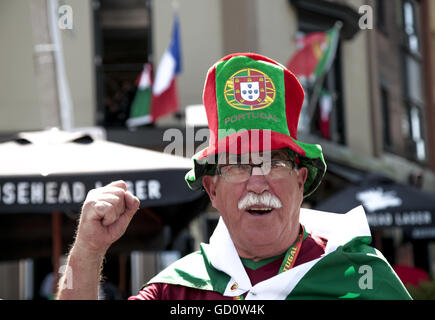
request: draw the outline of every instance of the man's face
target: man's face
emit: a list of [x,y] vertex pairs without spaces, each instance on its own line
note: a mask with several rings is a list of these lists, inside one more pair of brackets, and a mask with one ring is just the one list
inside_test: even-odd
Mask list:
[[[211,176],[205,176],[202,182],[210,197],[212,204],[220,213],[226,225],[237,248],[251,251],[255,248],[273,245],[279,241],[287,241],[290,234],[294,234],[294,230],[299,228],[299,211],[303,198],[303,189],[307,174],[307,169],[303,167],[297,170],[292,169],[291,165],[287,168],[281,168],[278,175],[274,174],[278,171],[273,166],[269,174],[263,174],[260,168],[253,167],[252,173],[246,181],[236,181],[226,178],[222,175],[217,176],[217,180]],[[276,150],[271,153],[271,160],[273,164],[278,160],[291,160],[286,150]],[[251,154],[250,163],[259,164],[258,155]],[[225,171],[225,165],[221,165],[221,172]],[[260,203],[256,202],[260,195]],[[263,158],[264,163],[269,161]]]

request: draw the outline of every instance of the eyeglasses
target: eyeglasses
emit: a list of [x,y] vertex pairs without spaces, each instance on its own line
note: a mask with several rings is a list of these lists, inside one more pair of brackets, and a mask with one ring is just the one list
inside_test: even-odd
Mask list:
[[294,162],[290,160],[272,160],[274,161],[264,162],[261,164],[233,164],[223,165],[217,168],[217,174],[223,177],[224,180],[228,182],[235,183],[244,182],[248,180],[252,174],[253,168],[258,167],[260,168],[264,176],[271,180],[275,180],[281,178],[287,174],[291,173],[296,166]]

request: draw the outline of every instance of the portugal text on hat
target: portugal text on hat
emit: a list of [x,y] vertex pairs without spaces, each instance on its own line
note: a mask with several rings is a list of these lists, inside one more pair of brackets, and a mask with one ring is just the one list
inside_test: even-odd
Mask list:
[[255,119],[260,119],[258,118],[265,119],[270,119],[276,122],[281,122],[277,119],[276,115],[256,112],[247,112],[247,113],[236,115],[234,115],[230,117],[225,118],[225,125],[230,122],[233,123],[235,122],[244,119],[242,120],[248,119],[246,120]]

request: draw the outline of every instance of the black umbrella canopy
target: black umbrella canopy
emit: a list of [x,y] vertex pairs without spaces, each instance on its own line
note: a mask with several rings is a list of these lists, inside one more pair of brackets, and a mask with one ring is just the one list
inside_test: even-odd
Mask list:
[[120,179],[125,180],[130,191],[141,200],[141,207],[153,207],[175,205],[193,201],[203,196],[203,192],[194,192],[189,189],[184,180],[185,173],[191,168],[191,161],[185,158],[101,140],[94,140],[90,136],[79,133],[69,133],[58,131],[49,131],[33,133],[21,134],[19,139],[0,144],[0,213],[27,212],[79,211],[88,191],[94,188]]
[[[57,257],[61,251],[54,252],[54,244],[71,243],[76,227],[76,221],[87,192],[96,187],[121,179],[127,182],[128,189],[141,200],[140,211],[135,215],[126,232],[111,248],[111,252],[127,252],[131,250],[160,250],[169,246],[178,233],[196,216],[205,210],[209,202],[206,192],[190,190],[184,180],[184,176],[191,167],[191,161],[185,158],[97,139],[83,133],[74,133],[58,131],[45,131],[43,132],[21,133],[16,138],[0,144],[0,260],[8,260],[26,257],[36,257],[52,255]],[[61,218],[54,221],[56,215]]]
[[435,195],[420,190],[411,186],[397,183],[390,179],[383,176],[375,175],[371,175],[362,181],[360,185],[349,187],[318,204],[314,209],[341,213],[345,213],[357,206],[363,205],[367,214],[368,221],[371,227],[401,227],[405,228],[424,227],[431,227],[435,226]]

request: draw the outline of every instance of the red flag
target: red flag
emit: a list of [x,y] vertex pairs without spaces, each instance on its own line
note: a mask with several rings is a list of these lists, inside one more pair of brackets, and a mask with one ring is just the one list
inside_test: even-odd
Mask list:
[[179,103],[177,91],[176,87],[176,80],[177,79],[173,78],[170,83],[169,87],[165,91],[159,95],[152,95],[152,99],[151,106],[152,104],[152,109],[151,113],[153,121],[157,120],[161,117],[174,112],[179,109]]
[[325,90],[321,93],[320,102],[320,108],[319,127],[322,137],[328,140],[332,139],[331,138],[330,125],[330,117],[333,105],[332,96]]
[[297,44],[300,48],[295,53],[287,63],[287,68],[294,73],[297,77],[303,76],[309,78],[314,74],[317,66],[321,59],[322,59],[325,48],[328,44],[328,34],[325,32],[314,32],[316,33],[311,33],[301,38],[296,40]]

